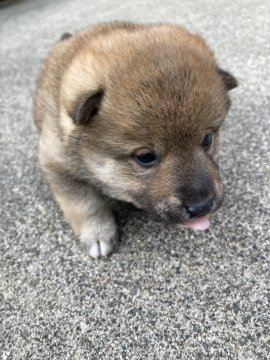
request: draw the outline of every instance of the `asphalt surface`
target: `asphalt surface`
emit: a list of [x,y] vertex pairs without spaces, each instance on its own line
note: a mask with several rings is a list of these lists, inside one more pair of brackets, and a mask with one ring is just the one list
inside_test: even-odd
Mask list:
[[[270,213],[269,201],[270,167],[269,148],[270,130],[270,2],[253,0],[228,2],[220,0],[142,1],[103,0],[99,1],[62,1],[21,0],[0,8],[0,238],[0,358],[4,360],[33,359],[207,359],[265,360],[270,358],[269,317]],[[32,118],[32,99],[35,80],[43,60],[54,43],[63,32],[80,30],[91,24],[115,19],[142,22],[165,21],[184,25],[192,31],[202,34],[215,51],[221,67],[230,71],[238,78],[240,86],[231,93],[233,104],[224,127],[220,161],[226,196],[223,208],[213,216],[211,228],[205,232],[198,232],[153,222],[147,215],[123,204],[115,207],[122,238],[121,244],[109,258],[96,261],[87,256],[73,234],[45,184],[38,164],[37,149],[37,135]]]

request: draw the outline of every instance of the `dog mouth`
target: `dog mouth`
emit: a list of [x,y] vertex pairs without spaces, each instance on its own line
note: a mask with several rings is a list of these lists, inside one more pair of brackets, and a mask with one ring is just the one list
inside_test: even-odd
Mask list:
[[180,200],[175,197],[169,201],[163,200],[157,202],[154,207],[150,202],[148,203],[146,202],[147,198],[141,199],[137,202],[141,205],[136,204],[135,206],[143,210],[147,211],[154,220],[158,222],[164,222],[170,224],[178,224],[195,231],[203,231],[209,229],[211,224],[210,219],[211,215],[219,209],[223,201],[223,197],[222,194],[216,194],[207,200],[192,206],[187,206]]
[[197,231],[197,230],[202,231],[207,230],[210,226],[210,218],[211,214],[217,211],[220,207],[222,202],[222,198],[218,199],[215,198],[211,207],[206,210],[196,214],[189,212],[186,207],[171,207],[170,205],[164,206],[159,206],[153,209],[147,211],[151,213],[152,217],[158,221],[164,221],[167,223],[176,224],[180,224],[187,228]]
[[208,217],[204,215],[193,219],[189,219],[182,224],[189,228],[193,230],[203,230],[201,231],[208,229],[210,226],[210,221]]
[[184,219],[180,216],[168,216],[167,213],[164,217],[164,214],[159,214],[148,211],[153,219],[158,222],[164,222],[170,224],[179,224],[185,227],[195,231],[202,231],[207,230],[210,226],[210,221],[209,214],[192,218],[188,218],[188,220],[184,215]]

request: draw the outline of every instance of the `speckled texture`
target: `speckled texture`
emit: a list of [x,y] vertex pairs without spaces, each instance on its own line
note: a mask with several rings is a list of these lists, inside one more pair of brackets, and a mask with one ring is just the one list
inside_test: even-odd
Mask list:
[[[268,0],[227,1],[217,0],[145,1],[141,0],[61,1],[22,0],[0,9],[0,138],[1,184],[0,237],[0,358],[4,360],[33,359],[202,359],[269,360],[269,311],[269,210],[270,159],[269,154],[270,96],[270,4]],[[142,21],[167,21],[182,24],[206,37],[216,53],[221,65],[239,78],[240,87],[232,92],[233,105],[223,131],[223,142],[220,161],[227,196],[223,207],[213,218],[211,230],[201,233],[153,222],[146,215],[123,204],[116,207],[123,242],[110,258],[94,261],[86,256],[55,203],[42,177],[37,160],[37,135],[33,125],[31,112],[34,83],[43,59],[53,44],[63,32],[79,30],[90,24],[115,19]]]

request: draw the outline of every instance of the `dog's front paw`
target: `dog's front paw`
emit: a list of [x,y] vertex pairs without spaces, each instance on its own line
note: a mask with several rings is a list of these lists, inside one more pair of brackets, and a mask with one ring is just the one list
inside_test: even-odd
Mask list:
[[113,250],[117,242],[118,236],[117,228],[114,219],[110,218],[102,221],[103,220],[95,217],[95,220],[90,222],[83,227],[80,238],[81,242],[85,245],[88,253],[91,257],[96,258],[109,255]]
[[108,255],[112,252],[115,245],[114,241],[112,241],[110,240],[109,242],[101,240],[98,240],[94,242],[89,246],[88,251],[89,255],[94,258],[98,258],[104,256],[106,257]]

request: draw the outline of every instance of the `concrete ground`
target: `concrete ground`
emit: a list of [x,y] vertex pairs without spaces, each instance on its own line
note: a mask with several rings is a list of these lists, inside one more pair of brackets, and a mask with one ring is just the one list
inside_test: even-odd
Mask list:
[[[208,359],[266,360],[270,358],[269,317],[269,265],[270,253],[269,206],[270,160],[269,156],[270,96],[270,2],[266,0],[192,0],[138,0],[62,1],[21,0],[0,8],[0,194],[1,198],[0,223],[0,358],[4,360],[33,359]],[[124,205],[119,205],[116,210],[122,237],[121,245],[110,258],[94,261],[85,254],[53,200],[39,168],[37,154],[37,135],[32,120],[32,98],[35,80],[43,60],[50,48],[64,31],[74,32],[96,22],[120,19],[142,22],[164,21],[182,24],[203,35],[214,49],[221,66],[230,71],[238,78],[240,86],[231,93],[233,105],[223,129],[223,140],[220,162],[226,195],[223,208],[213,216],[210,230],[198,233],[154,222],[143,213]]]

